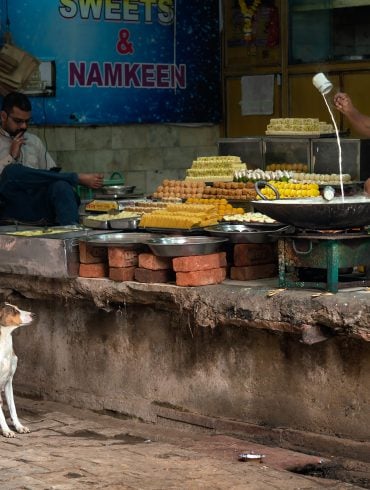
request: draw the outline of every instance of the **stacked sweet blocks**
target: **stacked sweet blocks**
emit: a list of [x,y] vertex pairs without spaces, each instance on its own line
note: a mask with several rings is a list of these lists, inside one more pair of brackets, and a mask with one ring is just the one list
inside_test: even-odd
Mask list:
[[332,124],[320,121],[316,118],[272,118],[267,126],[266,135],[293,134],[318,134],[316,135],[334,133],[334,128]]

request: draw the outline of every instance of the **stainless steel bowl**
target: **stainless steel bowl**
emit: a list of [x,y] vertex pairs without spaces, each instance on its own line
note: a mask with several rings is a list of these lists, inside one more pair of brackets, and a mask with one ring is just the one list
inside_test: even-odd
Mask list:
[[268,230],[264,230],[258,227],[253,228],[253,225],[247,225],[239,224],[235,225],[227,224],[221,224],[205,228],[205,231],[209,233],[211,236],[228,238],[231,243],[269,243],[277,241],[280,234],[294,231],[294,228],[288,225],[282,225],[278,228]]
[[211,254],[219,251],[228,239],[226,238],[199,236],[170,236],[166,237],[161,237],[148,239],[146,243],[154,254],[158,256],[169,257],[175,257],[201,255]]
[[133,193],[133,192],[136,187],[136,186],[115,185],[110,185],[112,186],[104,186],[100,189],[101,193],[108,195],[117,195],[121,196]]
[[85,241],[92,245],[96,246],[111,247],[120,247],[131,250],[148,250],[146,243],[148,239],[153,237],[153,234],[145,233],[134,233],[136,232],[118,233],[113,232],[109,233],[100,234],[83,238],[82,241]]

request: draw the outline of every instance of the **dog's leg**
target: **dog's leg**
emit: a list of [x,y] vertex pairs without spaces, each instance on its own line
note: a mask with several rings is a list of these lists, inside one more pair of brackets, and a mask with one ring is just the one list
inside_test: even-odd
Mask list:
[[2,409],[3,401],[2,403],[1,391],[0,394],[0,424],[1,430],[4,436],[9,438],[14,437],[15,437],[15,433],[9,429]]
[[15,428],[18,433],[29,433],[30,429],[29,428],[22,425],[19,420],[16,411],[13,393],[12,379],[11,377],[4,387],[5,395],[11,418]]

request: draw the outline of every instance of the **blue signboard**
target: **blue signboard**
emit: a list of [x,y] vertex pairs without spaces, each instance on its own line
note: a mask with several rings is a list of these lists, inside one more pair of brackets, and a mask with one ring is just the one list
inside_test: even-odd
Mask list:
[[32,97],[33,118],[36,123],[51,124],[80,124],[172,123],[218,122],[220,118],[220,48],[218,19],[219,13],[218,1],[178,0],[10,0],[2,0],[1,32],[4,32],[7,16],[14,44],[42,61],[55,61],[56,75],[55,95],[48,97]]

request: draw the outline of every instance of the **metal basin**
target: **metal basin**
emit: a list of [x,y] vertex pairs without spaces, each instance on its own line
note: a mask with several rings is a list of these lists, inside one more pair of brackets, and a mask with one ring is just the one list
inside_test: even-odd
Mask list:
[[224,243],[228,241],[228,239],[224,237],[188,236],[172,236],[170,237],[162,237],[150,239],[146,242],[153,254],[158,256],[171,257],[202,255],[214,253],[219,251]]
[[126,233],[106,233],[84,238],[82,240],[87,242],[92,245],[96,246],[111,247],[120,247],[131,250],[138,250],[147,249],[146,242],[151,238],[155,236],[155,235],[148,233],[141,233],[130,232]]
[[136,186],[115,185],[110,185],[112,186],[104,186],[100,189],[101,193],[108,195],[117,195],[121,196],[129,194],[132,194]]
[[277,241],[280,234],[295,230],[291,227],[286,225],[280,225],[280,227],[273,230],[264,230],[241,224],[234,225],[228,224],[220,224],[205,229],[211,236],[228,238],[231,243],[271,243]]
[[252,201],[253,207],[259,211],[282,223],[284,223],[301,228],[312,229],[344,229],[364,226],[370,224],[370,198],[363,195],[348,197],[336,197],[332,200],[328,202],[321,198],[293,199],[261,200]]

